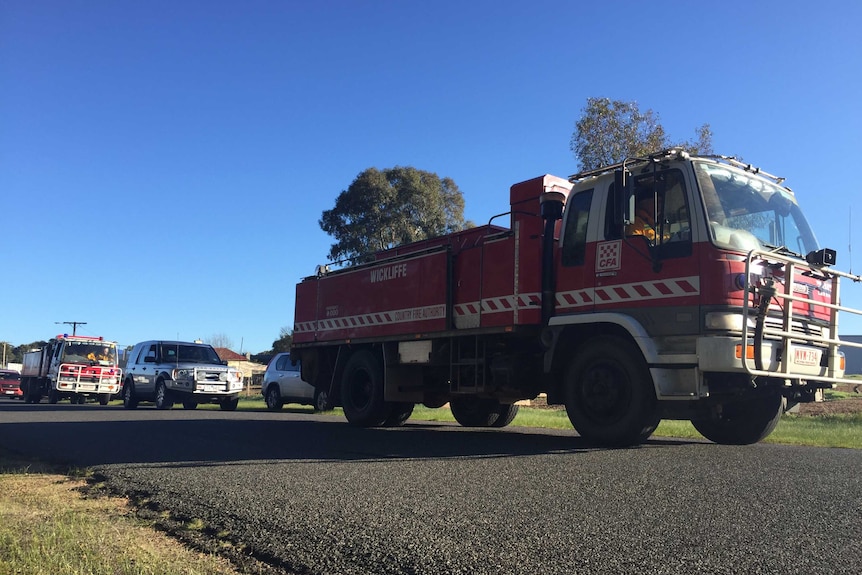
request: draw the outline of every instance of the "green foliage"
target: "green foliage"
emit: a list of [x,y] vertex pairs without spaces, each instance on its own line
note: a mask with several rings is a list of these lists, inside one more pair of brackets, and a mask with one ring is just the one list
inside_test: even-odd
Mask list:
[[340,193],[333,209],[324,211],[319,222],[320,228],[336,239],[328,255],[330,261],[351,260],[355,262],[361,261],[371,253],[396,246],[464,229],[467,225],[463,217],[464,197],[452,179],[410,167],[396,167],[383,170],[370,168],[360,173],[347,189]]
[[668,137],[657,113],[651,110],[641,112],[636,102],[627,102],[605,98],[588,98],[587,102],[570,141],[570,148],[583,170],[593,169],[613,164],[632,157],[642,157],[659,150],[677,146],[683,147],[692,153],[705,154],[712,154],[712,133],[708,123],[696,129],[696,140],[673,142]]
[[293,330],[286,327],[282,327],[279,334],[279,338],[273,342],[272,346],[273,354],[290,351],[290,348],[292,344],[292,336]]
[[292,330],[286,327],[282,327],[279,334],[279,338],[273,341],[272,349],[261,353],[251,355],[251,361],[263,364],[267,364],[277,353],[290,351],[290,348],[292,344]]
[[24,354],[32,350],[37,350],[42,348],[48,344],[42,340],[18,346],[13,346],[12,343],[0,341],[0,363],[2,363],[4,356],[3,344],[5,344],[5,361],[8,363],[22,363]]

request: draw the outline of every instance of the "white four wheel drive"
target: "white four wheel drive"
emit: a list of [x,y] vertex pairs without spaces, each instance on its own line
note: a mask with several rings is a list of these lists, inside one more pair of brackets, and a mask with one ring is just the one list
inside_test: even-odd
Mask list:
[[157,409],[169,409],[176,403],[181,403],[185,409],[195,409],[199,403],[219,403],[221,410],[235,410],[243,387],[243,377],[241,372],[222,361],[210,345],[196,342],[164,341],[139,342],[128,355],[123,388],[123,404],[126,409],[135,409],[141,401],[153,401]]

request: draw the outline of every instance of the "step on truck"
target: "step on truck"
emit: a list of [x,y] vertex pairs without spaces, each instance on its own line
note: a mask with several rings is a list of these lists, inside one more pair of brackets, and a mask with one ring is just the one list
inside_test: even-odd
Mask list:
[[54,404],[63,399],[68,399],[73,403],[84,404],[88,398],[97,400],[101,405],[107,405],[112,395],[119,392],[123,376],[117,362],[116,343],[102,338],[62,334],[52,339],[42,348],[24,354],[21,375],[21,391],[26,403],[39,403],[43,397],[47,397],[48,403]]
[[[838,313],[861,313],[841,304],[839,280],[860,281],[860,277],[835,270],[836,252],[819,246],[794,193],[777,177],[727,156],[693,156],[677,148],[564,178],[546,175],[511,186],[510,209],[485,225],[375,253],[360,264],[334,269],[324,265],[296,286],[292,356],[301,360],[303,379],[328,393],[352,425],[363,426],[400,425],[417,403],[436,408],[448,403],[456,420],[464,426],[501,427],[513,421],[518,401],[546,394],[549,405],[563,405],[576,432],[592,443],[630,446],[647,440],[662,419],[689,420],[704,437],[721,444],[750,444],[762,440],[775,428],[783,411],[798,403],[818,400],[823,391],[844,380],[845,358],[838,338]],[[508,228],[494,223],[508,216]]]

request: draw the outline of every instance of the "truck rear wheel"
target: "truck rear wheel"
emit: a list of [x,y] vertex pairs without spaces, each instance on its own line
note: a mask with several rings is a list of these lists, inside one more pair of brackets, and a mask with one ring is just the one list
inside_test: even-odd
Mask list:
[[516,417],[519,410],[519,406],[514,404],[500,404],[500,408],[498,410],[498,417],[491,426],[499,428],[508,426],[514,419]]
[[395,427],[402,426],[409,418],[412,413],[414,408],[414,404],[405,402],[406,403],[398,403],[394,404],[390,413],[383,423],[383,426],[388,427]]
[[385,422],[392,412],[392,405],[384,401],[384,380],[380,362],[372,352],[367,350],[362,350],[353,354],[346,364],[342,379],[341,398],[344,413],[349,423],[362,427],[380,426]]
[[482,398],[474,396],[464,396],[455,398],[450,401],[450,409],[456,421],[461,425],[467,427],[488,427],[495,426],[499,418],[504,406],[494,399]]
[[48,394],[48,403],[50,404],[54,404],[58,403],[59,399],[60,399],[58,390],[53,389],[49,389]]
[[722,404],[720,412],[702,417],[692,418],[692,423],[696,430],[709,440],[719,444],[734,445],[746,445],[756,443],[767,437],[776,427],[783,412],[783,402],[780,394],[775,393],[754,398],[738,399],[728,401]]
[[637,347],[629,341],[614,337],[605,336],[597,338],[586,344],[577,354],[569,367],[564,381],[566,410],[571,423],[579,434],[587,440],[603,445],[618,446],[640,444],[652,434],[659,422],[656,398],[648,368]]
[[101,406],[107,406],[111,399],[111,394],[109,393],[101,393],[98,397],[98,401]]

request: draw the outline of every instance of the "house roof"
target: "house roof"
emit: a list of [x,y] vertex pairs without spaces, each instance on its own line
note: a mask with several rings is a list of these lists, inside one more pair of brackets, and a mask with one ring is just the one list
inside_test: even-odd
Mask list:
[[227,348],[216,347],[214,348],[218,355],[221,360],[226,361],[248,361],[248,358],[244,355],[235,352]]

